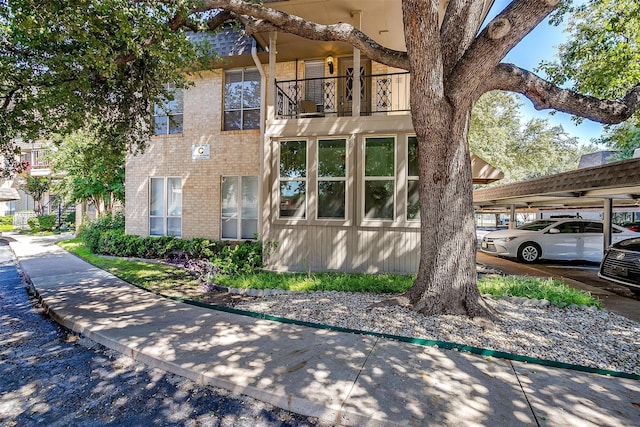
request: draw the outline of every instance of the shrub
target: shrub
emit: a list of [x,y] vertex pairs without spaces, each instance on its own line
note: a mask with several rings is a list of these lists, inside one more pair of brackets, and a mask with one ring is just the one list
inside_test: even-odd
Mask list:
[[67,213],[64,219],[64,222],[69,226],[71,226],[75,224],[76,220],[76,213],[75,211],[71,211]]
[[0,225],[5,225],[12,226],[13,224],[13,216],[11,215],[7,215],[3,216],[0,216]]
[[27,223],[30,229],[36,231],[38,230],[39,226],[39,225],[37,217],[31,217],[27,219]]
[[116,213],[115,215],[107,214],[91,221],[84,221],[78,232],[78,236],[86,247],[88,249],[93,253],[103,253],[99,251],[100,243],[100,234],[107,231],[121,229],[124,234],[124,215],[121,213]]
[[51,231],[56,225],[56,216],[54,215],[42,215],[37,217],[40,229],[40,231]]
[[223,273],[231,274],[248,273],[253,271],[263,265],[262,252],[263,248],[261,242],[253,242],[245,241],[233,246],[229,245],[222,247],[218,255],[213,257],[211,260],[218,269]]
[[179,239],[173,236],[151,237],[144,237],[124,234],[124,217],[121,213],[113,216],[106,215],[92,221],[85,221],[77,234],[87,249],[93,253],[116,256],[155,259],[179,258],[190,259],[197,259],[210,261],[223,273],[231,274],[251,272],[263,265],[262,254],[264,249],[261,242],[243,242],[236,244],[199,238],[187,239]]
[[34,231],[51,231],[55,227],[56,223],[56,215],[39,215],[39,216],[28,218],[27,221],[28,226]]

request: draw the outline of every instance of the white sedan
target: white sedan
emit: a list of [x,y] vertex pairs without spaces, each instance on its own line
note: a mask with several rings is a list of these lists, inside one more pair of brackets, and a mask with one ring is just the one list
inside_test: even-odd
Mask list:
[[[523,262],[530,263],[535,262],[540,259],[567,260],[580,260],[596,262],[601,262],[603,255],[603,221],[575,219],[549,219],[535,221],[513,229],[490,232],[483,237],[481,243],[481,251],[492,255],[516,258]],[[640,234],[616,225],[612,225],[612,243],[632,237],[638,237]]]

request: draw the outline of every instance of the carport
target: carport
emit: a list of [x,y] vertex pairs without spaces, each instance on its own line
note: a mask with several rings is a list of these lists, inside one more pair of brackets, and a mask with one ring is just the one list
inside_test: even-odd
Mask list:
[[640,157],[599,166],[581,169],[510,184],[477,190],[473,191],[473,201],[476,212],[488,213],[511,212],[510,226],[515,223],[515,212],[535,212],[548,210],[602,208],[604,212],[604,248],[608,247],[611,242],[613,207],[640,207]]

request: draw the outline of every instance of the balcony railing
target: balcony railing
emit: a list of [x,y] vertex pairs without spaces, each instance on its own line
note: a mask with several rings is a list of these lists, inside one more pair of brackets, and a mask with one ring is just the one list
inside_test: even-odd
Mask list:
[[[352,75],[331,77],[276,81],[277,104],[276,118],[293,118],[339,116],[351,116],[353,110],[354,88]],[[360,116],[387,114],[395,112],[406,112],[410,110],[409,101],[409,73],[401,73],[366,75],[361,75]]]

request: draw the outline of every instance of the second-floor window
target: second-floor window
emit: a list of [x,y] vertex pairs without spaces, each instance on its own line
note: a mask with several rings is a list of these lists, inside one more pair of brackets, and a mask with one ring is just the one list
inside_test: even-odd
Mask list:
[[223,130],[235,130],[258,129],[260,126],[260,75],[257,69],[241,69],[239,70],[230,70],[225,73],[224,94],[224,107]]
[[173,100],[166,100],[161,104],[154,105],[153,119],[154,123],[154,135],[181,134],[183,131],[183,93],[182,89],[177,89],[169,86],[169,90],[173,93]]

